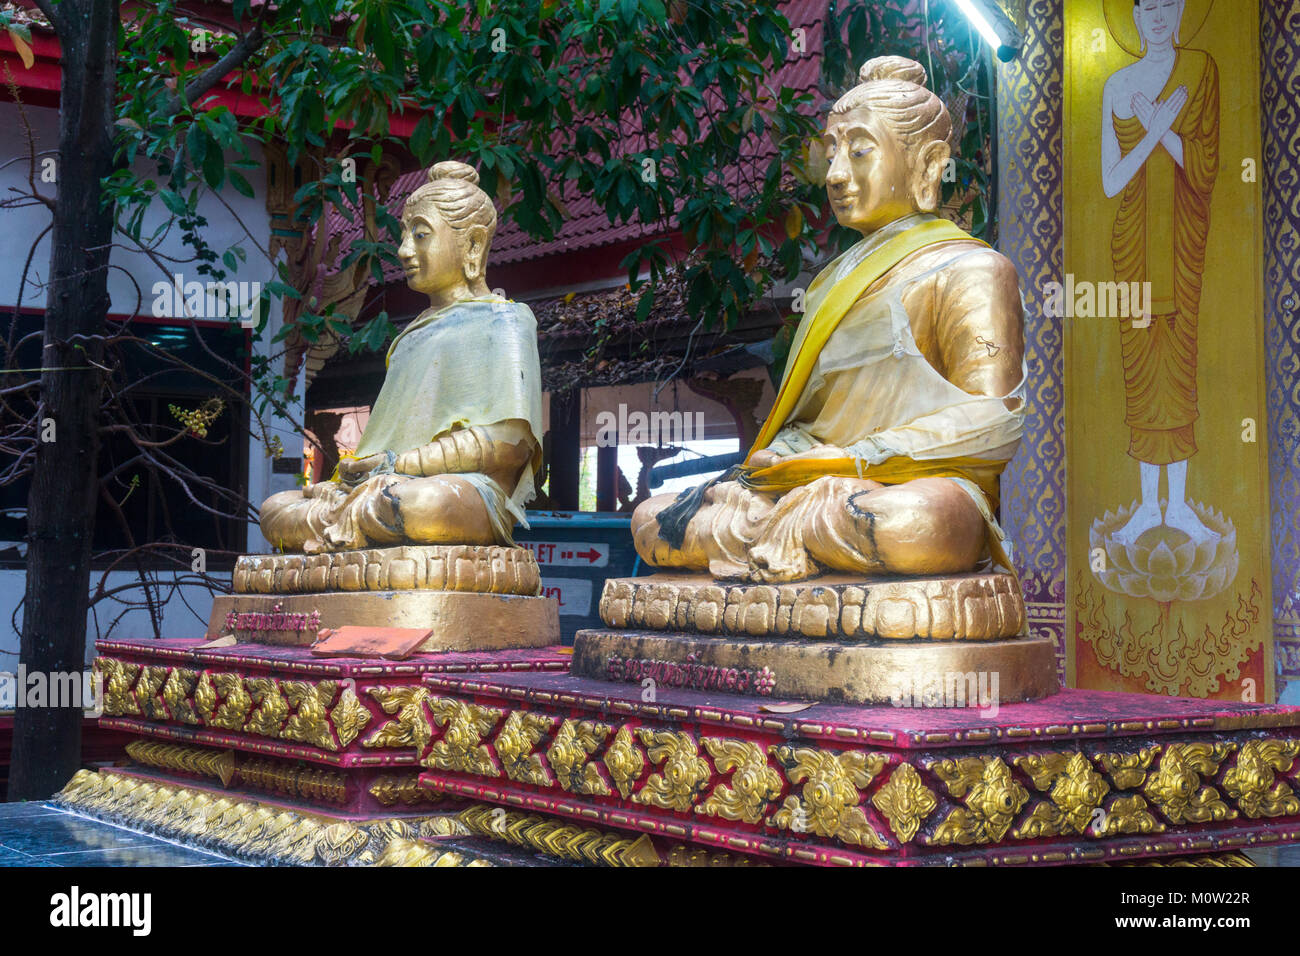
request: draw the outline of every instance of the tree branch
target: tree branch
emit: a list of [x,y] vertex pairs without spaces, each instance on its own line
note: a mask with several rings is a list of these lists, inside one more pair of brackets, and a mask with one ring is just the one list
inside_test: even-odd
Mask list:
[[249,32],[243,35],[229,51],[210,67],[185,86],[183,93],[174,96],[164,111],[164,116],[171,117],[180,111],[184,105],[193,103],[218,83],[232,71],[248,60],[261,46],[265,38],[262,24],[259,20]]

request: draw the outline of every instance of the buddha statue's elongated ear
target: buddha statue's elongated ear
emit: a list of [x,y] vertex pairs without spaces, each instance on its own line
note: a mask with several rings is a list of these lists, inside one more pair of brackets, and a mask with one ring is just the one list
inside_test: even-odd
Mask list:
[[483,225],[474,224],[463,229],[462,246],[465,276],[468,281],[473,282],[484,278],[486,267],[486,260],[489,249],[488,231]]
[[912,163],[910,188],[912,201],[918,211],[930,213],[938,208],[941,192],[942,179],[952,153],[947,141],[933,140],[918,148]]

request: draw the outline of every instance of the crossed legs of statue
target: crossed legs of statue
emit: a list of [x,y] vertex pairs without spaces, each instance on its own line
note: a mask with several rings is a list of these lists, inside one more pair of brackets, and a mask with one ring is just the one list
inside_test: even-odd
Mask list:
[[481,495],[471,483],[454,475],[419,477],[390,474],[371,477],[349,491],[337,482],[326,482],[273,495],[262,504],[260,526],[268,542],[286,552],[336,551],[406,543],[488,545],[496,543],[491,521]]
[[632,528],[636,549],[644,561],[656,567],[710,572],[714,577],[773,583],[803,580],[826,571],[879,575],[941,575],[972,571],[979,561],[985,542],[985,522],[977,507],[960,485],[943,478],[924,478],[888,487],[864,478],[823,477],[778,497],[755,493],[736,482],[719,483],[708,490],[700,510],[689,521],[681,548],[673,548],[659,537],[658,513],[675,499],[672,495],[660,495],[643,502],[633,515]]

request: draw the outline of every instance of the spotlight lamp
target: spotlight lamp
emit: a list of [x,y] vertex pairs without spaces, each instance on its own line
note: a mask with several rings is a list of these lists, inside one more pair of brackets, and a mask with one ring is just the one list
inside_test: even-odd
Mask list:
[[1016,58],[1023,46],[1023,36],[1016,26],[997,4],[996,0],[954,0],[957,6],[994,51],[1000,60],[1008,62]]

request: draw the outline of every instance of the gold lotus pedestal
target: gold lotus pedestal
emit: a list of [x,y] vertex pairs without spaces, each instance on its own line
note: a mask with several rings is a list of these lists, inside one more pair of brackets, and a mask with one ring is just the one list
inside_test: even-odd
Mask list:
[[491,546],[409,546],[307,555],[255,555],[239,558],[233,576],[234,594],[215,599],[209,625],[209,637],[229,635],[242,642],[297,646],[312,645],[320,631],[348,627],[429,629],[430,635],[415,649],[424,652],[459,651],[551,646],[560,642],[557,602],[540,596],[540,574],[534,557],[527,549]]
[[729,583],[699,575],[665,574],[607,581],[600,604],[602,619],[610,628],[578,632],[571,672],[581,677],[714,689],[759,696],[865,704],[895,702],[968,676],[997,675],[996,694],[1004,702],[1032,700],[1054,693],[1058,687],[1054,647],[1049,640],[1026,637],[1024,605],[1015,579],[1010,574],[991,572],[928,578],[867,579],[833,576],[791,584]]

